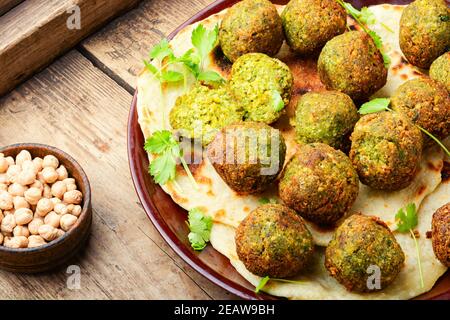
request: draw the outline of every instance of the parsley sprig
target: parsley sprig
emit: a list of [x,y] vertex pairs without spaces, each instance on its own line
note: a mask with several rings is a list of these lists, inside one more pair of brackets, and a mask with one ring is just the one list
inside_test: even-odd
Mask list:
[[210,239],[210,235],[212,226],[212,218],[204,215],[201,209],[197,208],[194,208],[189,211],[188,216],[188,224],[190,231],[188,238],[190,242],[193,249],[197,251],[203,250],[206,246]]
[[260,290],[261,292],[269,281],[276,281],[286,283],[297,284],[301,284],[304,282],[300,281],[292,280],[275,278],[271,278],[268,276],[262,278],[256,287],[254,292],[258,294]]
[[183,152],[178,143],[175,139],[170,131],[166,130],[160,130],[162,131],[157,131],[150,137],[146,141],[144,148],[146,151],[156,156],[153,161],[151,161],[149,169],[150,174],[154,177],[155,182],[162,185],[170,181],[175,182],[177,160],[180,161],[190,180],[193,186],[198,190],[198,186],[183,156]]
[[421,287],[424,288],[424,282],[420,256],[420,252],[417,240],[413,230],[418,224],[418,217],[416,207],[414,203],[409,203],[406,207],[406,214],[403,208],[399,209],[397,215],[396,213],[395,219],[397,223],[397,227],[396,231],[403,233],[410,233],[414,241],[416,250],[418,269],[419,267],[420,283]]
[[[342,6],[346,11],[358,24],[362,29],[365,32],[372,38],[375,45],[382,55],[385,67],[389,68],[391,61],[390,57],[384,52],[382,40],[380,36],[374,31],[368,28],[366,24],[372,24],[376,22],[375,16],[368,8],[364,7],[360,11],[355,8],[349,3],[345,2],[341,0],[336,0],[338,4]],[[383,24],[382,25],[390,31],[393,32],[390,28]]]
[[[390,102],[390,98],[377,98],[363,104],[360,108],[358,112],[363,115],[383,111],[394,111],[389,108]],[[435,141],[446,154],[446,155],[450,157],[450,152],[444,144],[440,140],[427,130],[420,126],[416,124],[414,125],[421,130],[425,134]]]

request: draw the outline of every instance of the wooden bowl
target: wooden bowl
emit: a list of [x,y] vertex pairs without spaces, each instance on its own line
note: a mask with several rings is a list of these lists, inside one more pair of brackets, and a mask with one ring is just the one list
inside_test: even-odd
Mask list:
[[[149,158],[143,147],[145,141],[138,120],[136,103],[137,99],[137,91],[135,93],[130,110],[128,122],[128,155],[131,174],[136,191],[146,213],[156,228],[165,240],[175,252],[195,270],[215,284],[244,299],[254,300],[271,299],[280,299],[265,293],[254,294],[254,287],[237,272],[228,259],[217,251],[211,246],[207,246],[203,251],[197,252],[192,249],[188,240],[189,229],[186,224],[187,212],[176,204],[152,179],[148,172]],[[222,10],[230,7],[240,0],[218,0],[202,10],[174,30],[167,38],[172,39],[179,31],[191,24],[204,19]],[[450,270],[435,284],[432,290],[415,299],[450,299]],[[358,7],[384,3],[399,4],[407,4],[413,0],[355,0],[347,1]],[[271,0],[277,4],[286,4],[289,0]]]
[[70,156],[66,153],[56,148],[46,145],[31,143],[16,144],[0,148],[0,152],[7,156],[15,157],[20,151],[25,150],[29,151],[33,157],[43,157],[46,155],[53,155],[66,167],[70,177],[75,179],[79,190],[83,193],[82,211],[75,225],[61,237],[42,246],[34,248],[22,248],[18,249],[8,248],[2,245],[0,247],[0,268],[11,272],[28,273],[34,273],[46,271],[59,267],[75,255],[84,246],[89,234],[92,221],[91,193],[89,181],[85,173],[79,164]]

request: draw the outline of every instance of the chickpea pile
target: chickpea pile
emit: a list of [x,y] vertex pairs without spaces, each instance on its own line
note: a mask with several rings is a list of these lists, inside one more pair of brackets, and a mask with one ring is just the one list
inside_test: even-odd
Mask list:
[[41,246],[62,236],[74,226],[82,211],[81,204],[83,196],[77,188],[75,179],[69,177],[67,170],[64,166],[59,164],[59,160],[54,155],[48,155],[43,158],[37,157],[33,159],[29,151],[23,150],[15,157],[6,157],[0,152],[0,244],[12,248],[31,248]]

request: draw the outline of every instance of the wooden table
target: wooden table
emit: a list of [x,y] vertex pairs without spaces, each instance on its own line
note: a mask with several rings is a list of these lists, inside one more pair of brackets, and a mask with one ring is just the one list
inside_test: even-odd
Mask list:
[[209,0],[145,0],[135,9],[115,20],[102,30],[86,39],[74,49],[55,61],[43,71],[21,85],[0,100],[0,144],[5,145],[21,142],[37,142],[53,145],[66,151],[76,158],[89,176],[93,193],[94,220],[91,238],[85,250],[70,263],[81,267],[81,289],[69,289],[67,285],[68,275],[66,267],[47,274],[31,275],[18,275],[0,271],[0,296],[5,299],[232,299],[236,297],[215,286],[192,269],[173,252],[160,236],[146,216],[135,194],[128,167],[126,147],[126,123],[135,83],[135,75],[142,67],[142,62],[152,45],[192,15],[213,1]]

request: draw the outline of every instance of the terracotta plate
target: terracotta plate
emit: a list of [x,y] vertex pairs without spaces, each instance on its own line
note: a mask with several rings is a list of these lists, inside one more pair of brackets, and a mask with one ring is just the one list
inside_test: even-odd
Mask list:
[[[215,284],[244,299],[275,299],[277,298],[266,294],[254,294],[254,287],[238,274],[226,258],[210,246],[200,253],[192,250],[188,241],[188,235],[189,231],[185,223],[187,216],[186,211],[181,208],[157,185],[153,181],[148,172],[148,158],[143,148],[144,138],[139,126],[136,108],[136,94],[135,94],[130,111],[128,123],[128,154],[131,173],[136,191],[146,213],[159,232],[175,252],[193,268]],[[168,36],[170,40],[184,27],[207,17],[233,5],[239,0],[219,0],[204,9],[181,25]],[[448,272],[430,292],[419,298],[432,299],[450,299],[450,273]],[[358,1],[352,3],[358,7],[383,3],[405,4],[412,1],[404,0],[384,1],[380,0]],[[279,0],[272,2],[284,5],[288,2]]]

